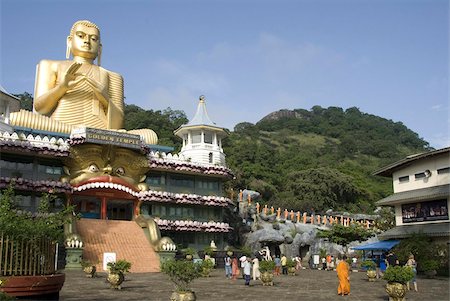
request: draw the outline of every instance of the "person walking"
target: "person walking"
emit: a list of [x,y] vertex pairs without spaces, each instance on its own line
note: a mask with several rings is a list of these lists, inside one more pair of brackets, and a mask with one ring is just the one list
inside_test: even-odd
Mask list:
[[336,270],[339,281],[338,291],[338,295],[342,295],[342,296],[351,294],[350,293],[350,281],[349,272],[350,268],[349,265],[346,260],[347,260],[347,256],[345,254],[342,259],[337,266]]
[[226,276],[229,280],[232,276],[232,272],[231,261],[231,257],[228,255],[226,255],[225,259],[224,257],[225,269]]
[[386,263],[387,267],[391,266],[395,266],[399,265],[399,262],[397,256],[393,253],[395,252],[390,251],[387,256],[385,262],[386,260]]
[[287,258],[283,253],[282,256],[280,260],[281,261],[282,273],[284,275],[288,275],[287,262]]
[[252,266],[250,261],[251,261],[250,257],[247,257],[245,261],[244,263],[243,261],[243,272],[246,286],[250,286],[251,272],[251,270]]
[[281,267],[281,261],[279,255],[276,255],[274,260],[275,266],[275,271],[274,275],[280,275]]
[[[414,286],[414,290],[417,292],[418,291],[416,279],[417,271],[416,266],[417,268],[417,263],[414,258],[414,254],[410,254],[407,262],[405,266],[407,266],[411,268],[413,270],[414,276],[412,280]],[[410,282],[407,282],[407,289],[410,290]]]
[[253,280],[256,280],[260,278],[259,263],[259,259],[256,257],[254,257],[252,261],[252,268]]
[[231,264],[232,268],[232,280],[236,280],[240,273],[237,257],[233,257]]

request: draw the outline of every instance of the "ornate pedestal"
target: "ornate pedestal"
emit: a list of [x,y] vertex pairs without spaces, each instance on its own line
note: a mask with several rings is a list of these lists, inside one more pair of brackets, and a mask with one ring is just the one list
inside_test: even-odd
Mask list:
[[175,256],[175,252],[173,251],[160,251],[156,252],[158,253],[160,261],[160,263],[167,261],[165,260],[173,259]]
[[83,249],[81,248],[66,248],[66,264],[65,269],[72,270],[76,270],[74,269],[80,270],[82,269],[81,262]]

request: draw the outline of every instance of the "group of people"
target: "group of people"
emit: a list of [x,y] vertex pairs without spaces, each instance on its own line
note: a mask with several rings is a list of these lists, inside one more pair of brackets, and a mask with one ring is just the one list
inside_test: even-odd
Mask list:
[[[225,259],[225,269],[226,277],[233,280],[236,280],[242,271],[243,277],[245,280],[245,285],[249,286],[251,279],[256,280],[260,278],[259,263],[258,257],[251,258],[243,255],[238,261],[237,257],[226,256]],[[342,258],[336,258],[336,264],[333,256],[328,255],[322,259],[323,269],[326,270],[336,270],[339,283],[337,291],[338,291],[338,295],[344,296],[350,294],[350,271],[351,267],[347,261],[347,256],[343,254]],[[287,264],[287,258],[283,253],[280,258],[277,254],[274,259],[275,266],[274,275],[288,275]],[[416,279],[417,269],[416,271],[417,264],[414,257],[411,253],[405,265],[411,267],[414,273],[413,284],[415,291],[418,291]],[[399,261],[396,255],[392,252],[387,254],[385,261],[387,266],[395,266],[399,265]],[[296,270],[302,269],[301,258],[297,257],[293,257],[294,261],[296,261]],[[407,286],[408,290],[410,290],[410,284],[408,281]],[[379,268],[379,263],[377,263],[377,271]]]
[[[225,268],[225,273],[227,278],[232,280],[236,280],[242,272],[242,275],[245,280],[245,285],[249,285],[252,278],[254,281],[259,279],[261,274],[259,268],[259,264],[260,260],[257,256],[250,258],[252,257],[243,256],[239,258],[228,255],[224,258]],[[277,254],[274,259],[275,266],[274,275],[288,275],[287,259],[288,260],[286,256],[282,253],[281,257]],[[296,262],[296,270],[302,269],[301,258],[297,256],[292,259]]]
[[231,258],[228,254],[224,259],[225,263],[225,269],[226,277],[232,280],[236,280],[242,272],[243,277],[245,280],[245,285],[249,286],[252,276],[254,281],[260,278],[259,263],[259,259],[256,257],[251,258],[246,256],[243,256],[239,258],[235,257]]
[[[413,283],[414,289],[417,293],[418,290],[416,277],[417,273],[417,263],[413,254],[410,254],[407,261],[404,265],[411,268],[414,274],[414,278],[410,281]],[[399,265],[399,261],[396,255],[396,254],[391,251],[390,251],[386,257],[386,259],[385,259],[387,267],[392,266],[397,266]],[[407,282],[407,289],[409,290],[411,289],[410,284],[410,282]]]

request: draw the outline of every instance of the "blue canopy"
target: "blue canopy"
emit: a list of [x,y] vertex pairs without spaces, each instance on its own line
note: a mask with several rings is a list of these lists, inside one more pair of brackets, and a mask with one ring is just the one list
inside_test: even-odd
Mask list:
[[356,247],[352,247],[352,249],[357,250],[363,250],[367,251],[374,250],[386,250],[386,251],[391,249],[395,246],[400,243],[400,240],[387,240],[383,241],[379,241],[377,242],[364,245],[361,245]]

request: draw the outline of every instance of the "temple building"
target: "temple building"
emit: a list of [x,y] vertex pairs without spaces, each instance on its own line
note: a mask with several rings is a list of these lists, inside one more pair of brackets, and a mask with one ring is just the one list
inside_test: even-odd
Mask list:
[[433,238],[434,241],[450,244],[450,224],[449,220],[450,190],[450,147],[445,148],[409,156],[397,162],[391,164],[375,172],[374,175],[377,175],[392,178],[394,194],[378,201],[377,204],[381,206],[391,206],[395,208],[395,219],[396,227],[378,235],[381,240],[394,239],[400,239],[408,237],[415,233],[422,233]]
[[100,66],[102,49],[99,27],[91,21],[81,20],[74,23],[66,40],[66,60],[42,60],[37,64],[33,105],[33,111],[19,110],[18,99],[2,90],[0,106],[0,189],[12,185],[15,191],[19,208],[35,212],[43,195],[49,192],[53,197],[51,207],[56,210],[64,205],[73,205],[78,216],[65,229],[66,268],[80,268],[81,258],[96,264],[98,270],[106,270],[106,262],[125,259],[132,263],[131,272],[144,272],[159,271],[159,261],[175,255],[176,249],[190,247],[201,249],[207,246],[225,247],[224,236],[231,228],[224,220],[224,210],[232,201],[223,195],[223,182],[232,177],[232,172],[226,166],[221,140],[227,136],[227,131],[213,123],[208,116],[204,96],[200,97],[197,112],[191,121],[174,132],[183,139],[183,148],[180,154],[170,154],[171,148],[159,145],[157,134],[151,129],[124,130],[124,81],[121,75]]
[[[179,154],[170,154],[171,147],[146,144],[136,135],[89,128],[81,128],[72,131],[70,135],[10,125],[7,112],[18,111],[18,99],[1,90],[3,114],[0,121],[2,130],[0,134],[0,189],[13,183],[19,208],[33,212],[37,210],[42,195],[49,192],[54,195],[52,207],[56,210],[66,204],[72,204],[82,218],[74,221],[67,239],[67,250],[82,250],[82,258],[102,264],[104,253],[115,253],[117,258],[124,258],[134,263],[134,272],[158,271],[159,267],[159,254],[166,252],[174,252],[180,248],[192,247],[200,251],[214,242],[219,249],[225,246],[225,235],[231,228],[224,220],[224,210],[232,201],[223,194],[223,183],[233,175],[225,164],[225,155],[221,146],[222,140],[227,134],[226,130],[213,124],[207,114],[204,97],[200,99],[197,112],[188,124],[181,127],[174,132],[184,138],[183,149]],[[137,264],[139,260],[147,260],[146,264]]]

